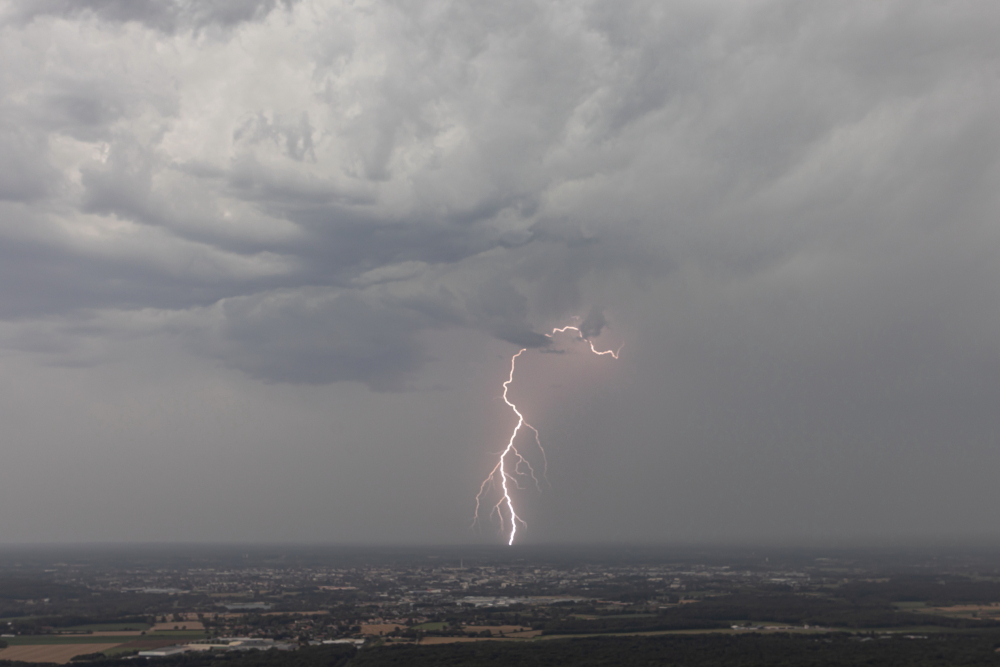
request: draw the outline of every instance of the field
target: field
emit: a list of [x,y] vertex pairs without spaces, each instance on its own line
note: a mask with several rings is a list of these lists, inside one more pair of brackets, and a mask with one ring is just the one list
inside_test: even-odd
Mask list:
[[45,662],[62,664],[70,661],[74,656],[91,653],[99,652],[114,648],[117,644],[84,643],[86,644],[59,644],[11,646],[5,649],[0,650],[0,660],[5,660],[29,662]]
[[968,604],[970,605],[955,605],[947,607],[927,607],[917,610],[920,611],[948,616],[955,615],[955,616],[972,617],[976,616],[981,617],[991,617],[1000,615],[1000,607],[993,605],[995,604],[979,605]]
[[418,644],[422,645],[431,645],[473,642],[488,641],[514,641],[513,639],[476,637],[423,637]]
[[135,636],[116,634],[111,636],[77,635],[25,635],[12,637],[4,639],[11,647],[20,646],[61,645],[89,645],[108,644],[115,645],[133,640]]
[[513,633],[517,633],[522,636],[526,632],[532,632],[531,628],[526,626],[516,625],[484,626],[469,625],[465,625],[464,630],[469,633],[481,632],[488,629],[494,637],[499,633],[506,635]]
[[9,645],[8,649],[0,650],[0,660],[35,662],[65,663],[75,656],[85,654],[102,652],[109,655],[133,652],[137,650],[162,647],[193,639],[205,638],[205,633],[194,630],[158,632],[143,635],[138,631],[99,631],[92,634],[68,635],[27,635],[5,638]]
[[160,648],[180,643],[176,640],[172,639],[167,639],[152,637],[153,638],[147,637],[138,638],[117,646],[124,649],[137,649],[141,650],[148,649]]
[[405,629],[406,625],[394,624],[364,624],[360,625],[362,634],[377,636],[381,634],[387,634],[397,629]]
[[160,631],[148,633],[144,636],[147,638],[158,639],[191,640],[204,638],[208,635],[203,631],[195,630],[170,630],[168,631]]
[[536,637],[542,634],[542,630],[532,630],[528,630],[511,632],[509,633],[505,633],[505,637],[514,638],[528,639]]
[[60,628],[61,632],[83,633],[84,632],[102,632],[125,631],[142,631],[149,630],[151,626],[147,623],[105,623],[103,624],[96,624],[80,625]]
[[157,622],[151,629],[152,631],[181,630],[204,630],[204,627],[201,621],[193,620],[184,620],[186,621],[172,622]]
[[116,637],[141,636],[144,631],[134,630],[127,631],[123,630],[119,631],[106,631],[84,632],[75,633],[59,632],[58,636],[69,639],[77,639],[93,637]]
[[435,631],[442,630],[447,624],[443,622],[428,622],[417,625],[412,626],[412,630]]

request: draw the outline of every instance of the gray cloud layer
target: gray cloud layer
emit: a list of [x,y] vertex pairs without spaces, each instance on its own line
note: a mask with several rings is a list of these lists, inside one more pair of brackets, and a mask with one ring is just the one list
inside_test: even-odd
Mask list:
[[[580,220],[554,198],[610,171],[620,177],[631,171],[635,138],[621,134],[670,104],[665,91],[649,97],[648,85],[661,90],[671,73],[635,72],[663,35],[625,35],[646,21],[641,12],[625,22],[600,7],[563,11],[520,2],[501,8],[453,5],[346,7],[328,4],[226,3],[94,3],[10,3],[5,10],[6,75],[2,121],[6,152],[0,185],[5,207],[7,270],[21,278],[1,304],[6,317],[91,315],[102,310],[153,308],[178,311],[215,304],[225,322],[213,347],[228,362],[266,379],[312,382],[354,379],[382,386],[419,366],[420,352],[412,334],[429,327],[474,326],[519,345],[543,346],[550,342],[529,325],[533,284],[545,284],[547,318],[581,305],[577,282],[592,266],[656,264],[655,253],[622,247],[649,242],[620,219]],[[329,342],[312,329],[340,318],[342,306],[358,318]],[[296,341],[286,355],[265,340],[274,336]],[[312,354],[330,364],[303,364],[294,359]],[[393,336],[379,335],[383,323],[392,324]],[[603,239],[621,235],[602,253]],[[551,266],[538,261],[552,248]]]
[[663,275],[677,260],[694,261],[722,280],[738,280],[808,256],[853,256],[918,240],[955,216],[982,225],[991,211],[997,137],[995,112],[996,12],[979,4],[821,4],[809,10],[780,1],[751,7],[687,3],[459,4],[448,3],[348,5],[333,3],[93,2],[11,2],[4,8],[0,186],[5,281],[0,316],[93,318],[108,310],[210,311],[223,322],[209,347],[228,363],[265,379],[310,383],[351,379],[389,388],[422,363],[418,331],[469,325],[519,345],[546,345],[537,328],[586,304],[581,282],[587,274]]
[[[563,421],[568,438],[618,442],[624,429],[651,458],[641,470],[594,456],[576,460],[573,473],[586,480],[617,464],[633,489],[717,487],[759,494],[742,476],[753,470],[818,490],[793,525],[844,497],[832,481],[792,473],[805,467],[811,455],[830,470],[848,469],[848,451],[897,491],[955,463],[943,452],[962,452],[987,470],[1000,426],[992,415],[998,394],[999,7],[984,2],[132,2],[118,0],[0,2],[0,345],[46,364],[88,367],[114,363],[133,342],[167,336],[188,358],[208,359],[264,382],[314,387],[338,382],[360,382],[380,392],[427,386],[424,378],[448,366],[433,341],[472,330],[519,346],[563,348],[542,334],[572,316],[593,336],[626,334],[632,385],[606,407]],[[912,475],[894,484],[887,452],[917,452]],[[747,452],[803,464],[758,467]],[[651,508],[667,501],[648,490]]]

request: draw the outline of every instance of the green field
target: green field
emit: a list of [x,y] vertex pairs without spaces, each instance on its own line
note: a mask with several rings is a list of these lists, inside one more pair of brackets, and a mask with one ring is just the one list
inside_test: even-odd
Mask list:
[[93,624],[73,626],[63,628],[59,628],[59,632],[116,631],[134,630],[141,631],[147,630],[152,626],[146,623],[106,623],[102,624]]
[[413,626],[412,627],[413,630],[424,631],[437,631],[442,629],[448,625],[444,622],[428,622]]
[[201,639],[208,637],[206,633],[198,631],[160,631],[143,635],[111,635],[107,636],[77,635],[72,636],[55,634],[37,635],[23,635],[4,639],[10,646],[29,645],[87,644],[105,644],[124,643],[144,639],[188,640]]
[[[799,628],[788,630],[773,631],[752,629],[746,630],[739,630],[728,628],[668,630],[648,631],[618,631],[586,634],[540,635],[530,639],[529,641],[546,641],[555,639],[566,640],[588,637],[648,637],[674,635],[733,635],[737,636],[754,635],[825,635],[833,633],[848,635],[862,635],[875,634],[896,635],[919,634],[956,635],[963,634],[975,636],[981,631],[970,629],[952,628],[937,626],[898,626],[882,628],[866,628],[862,630],[842,628],[821,628],[815,627],[807,629]],[[769,625],[769,622],[755,622],[755,625]]]
[[11,646],[34,645],[86,644],[109,644],[130,642],[140,637],[134,636],[97,636],[83,635],[71,636],[49,635],[23,635],[3,639]]

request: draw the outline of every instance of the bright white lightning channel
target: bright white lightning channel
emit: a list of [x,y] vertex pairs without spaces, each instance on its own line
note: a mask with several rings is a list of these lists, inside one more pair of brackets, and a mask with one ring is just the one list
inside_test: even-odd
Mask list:
[[[492,506],[489,517],[498,516],[502,533],[508,521],[510,526],[508,545],[512,545],[517,532],[518,524],[526,526],[524,520],[517,514],[511,492],[511,486],[521,490],[519,478],[530,477],[537,489],[541,492],[541,485],[533,467],[517,448],[515,441],[522,427],[529,429],[533,435],[534,444],[541,456],[543,464],[543,478],[546,477],[548,464],[545,451],[541,444],[538,430],[528,422],[508,396],[509,387],[513,381],[517,360],[528,348],[522,348],[512,356],[509,377],[503,384],[502,398],[517,417],[517,421],[506,446],[499,456],[497,463],[482,483],[476,498],[473,527],[480,521],[479,513],[487,494],[492,490],[498,494],[498,500]],[[600,356],[609,355],[617,360],[621,350],[597,350],[592,341],[583,336],[579,328],[575,326],[567,326],[554,329],[545,336],[552,338],[557,334],[572,331],[576,332],[576,339],[588,344],[593,353]]]

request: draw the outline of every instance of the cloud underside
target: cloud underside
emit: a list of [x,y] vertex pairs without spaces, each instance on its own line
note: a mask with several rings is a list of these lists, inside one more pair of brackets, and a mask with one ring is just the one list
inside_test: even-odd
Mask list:
[[578,314],[585,334],[598,337],[615,315],[608,294],[646,299],[681,270],[697,289],[776,294],[801,284],[850,285],[860,266],[884,287],[927,262],[929,243],[956,285],[982,280],[992,269],[960,259],[996,240],[989,223],[997,205],[997,10],[974,2],[945,8],[929,3],[758,3],[751,6],[686,2],[336,3],[286,0],[169,2],[35,0],[0,3],[0,301],[0,317],[18,331],[5,344],[42,353],[27,341],[60,338],[59,353],[71,360],[80,329],[127,337],[160,328],[183,336],[194,350],[265,381],[299,383],[360,382],[380,390],[402,389],[427,360],[423,334],[456,326],[475,329],[518,346],[547,347],[546,327]]

